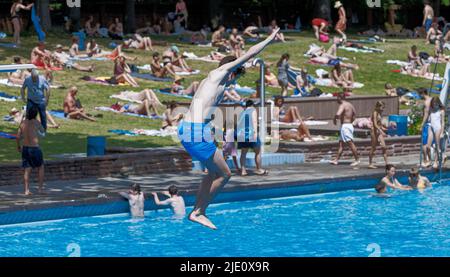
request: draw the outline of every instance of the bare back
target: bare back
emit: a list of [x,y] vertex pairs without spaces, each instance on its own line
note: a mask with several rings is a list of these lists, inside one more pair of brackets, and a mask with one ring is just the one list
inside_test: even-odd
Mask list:
[[340,115],[341,124],[353,123],[353,122],[355,119],[356,115],[356,111],[353,105],[350,103],[346,101],[342,101],[344,102],[340,105],[339,110],[341,112]]
[[33,120],[24,120],[21,124],[19,128],[19,135],[22,140],[23,138],[23,146],[28,147],[37,147],[39,146],[39,142],[38,131],[44,132],[41,123],[35,119]]

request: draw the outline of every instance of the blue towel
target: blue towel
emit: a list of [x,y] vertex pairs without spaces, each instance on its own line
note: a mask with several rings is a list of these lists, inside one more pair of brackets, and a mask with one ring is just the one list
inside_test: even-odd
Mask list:
[[118,129],[114,130],[108,130],[108,132],[120,135],[133,136],[138,136],[138,135],[130,131],[126,130],[123,130]]
[[10,139],[14,139],[12,140],[16,139],[16,136],[15,135],[7,134],[9,133],[0,132],[0,138]]
[[161,94],[168,95],[176,97],[179,97],[191,99],[194,97],[188,95],[174,94],[170,92],[170,89],[159,89],[161,90],[156,90],[156,92]]
[[170,78],[159,78],[151,74],[145,74],[133,72],[132,74],[131,72],[131,76],[142,79],[159,82],[171,82],[174,80]]
[[0,98],[12,99],[17,100],[18,98],[19,97],[8,94],[4,92],[0,92]]
[[9,48],[17,48],[17,45],[13,43],[0,43],[0,47]]
[[256,92],[256,90],[251,88],[237,87],[236,86],[235,90],[237,93],[242,94],[252,94]]
[[36,14],[35,5],[33,5],[31,13],[31,19],[34,25],[38,38],[39,42],[41,42],[45,41],[45,34],[42,29],[40,23],[40,19]]
[[50,114],[55,117],[62,119],[67,119],[64,115],[64,111],[60,110],[52,110],[48,112],[50,113]]

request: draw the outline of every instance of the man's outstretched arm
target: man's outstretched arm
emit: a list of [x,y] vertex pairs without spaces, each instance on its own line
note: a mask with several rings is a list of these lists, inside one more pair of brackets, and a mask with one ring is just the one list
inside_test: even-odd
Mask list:
[[260,52],[264,50],[264,48],[272,42],[280,30],[278,27],[266,40],[250,48],[248,52],[239,58],[234,61],[224,65],[218,69],[224,70],[231,71],[247,62],[249,60],[259,54]]

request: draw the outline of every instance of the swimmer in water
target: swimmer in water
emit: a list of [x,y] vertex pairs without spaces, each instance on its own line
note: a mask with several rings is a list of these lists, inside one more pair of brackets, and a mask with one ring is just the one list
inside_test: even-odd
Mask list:
[[144,194],[141,190],[140,185],[136,184],[135,184],[130,187],[130,190],[127,192],[119,192],[120,195],[129,201],[130,208],[130,212],[133,218],[134,217],[144,217],[144,205],[145,199]]
[[169,198],[163,201],[160,201],[157,193],[155,192],[152,193],[156,205],[161,206],[170,206],[170,207],[176,217],[184,217],[186,213],[185,208],[185,203],[183,197],[178,195],[178,188],[173,185],[168,188],[168,192],[163,192],[161,193]]
[[420,191],[422,191],[426,189],[426,188],[430,188],[433,186],[432,185],[428,178],[420,175],[419,170],[416,168],[412,168],[409,174],[409,185],[412,189],[416,189]]
[[396,169],[394,165],[390,164],[389,164],[387,165],[386,166],[386,175],[380,182],[380,183],[375,186],[375,189],[378,194],[384,194],[388,192],[388,188],[390,188],[396,190],[412,190],[412,188],[408,186],[403,186],[395,177]]

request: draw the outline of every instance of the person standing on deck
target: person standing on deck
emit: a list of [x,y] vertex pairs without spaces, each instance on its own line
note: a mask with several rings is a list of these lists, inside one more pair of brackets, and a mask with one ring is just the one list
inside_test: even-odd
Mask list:
[[210,72],[207,77],[201,82],[183,122],[179,124],[178,133],[182,144],[190,155],[206,165],[208,172],[201,183],[193,211],[190,213],[189,218],[192,221],[213,229],[218,229],[206,216],[206,209],[219,191],[231,178],[231,172],[221,153],[214,143],[210,123],[212,114],[224,96],[225,88],[232,84],[235,80],[245,73],[244,64],[264,50],[274,39],[280,30],[276,29],[266,40],[250,48],[248,52],[239,58],[232,56],[228,56],[222,59],[218,68]]
[[340,1],[336,1],[334,6],[337,10],[338,8],[339,19],[335,27],[336,32],[340,34],[341,35],[343,40],[346,41],[347,39],[347,37],[345,33],[347,20],[346,15],[346,11],[343,5]]
[[423,14],[424,12],[423,24],[422,24],[425,28],[426,29],[426,33],[428,33],[428,32],[432,26],[434,15],[434,11],[431,5],[429,0],[424,0],[424,9]]
[[329,162],[334,165],[338,165],[339,160],[343,152],[344,144],[349,146],[355,158],[355,162],[352,163],[351,166],[356,166],[360,164],[359,153],[358,155],[357,149],[354,143],[354,135],[353,137],[354,130],[353,123],[355,119],[356,115],[356,111],[353,105],[345,100],[345,93],[340,93],[337,98],[339,106],[337,113],[333,121],[336,126],[337,120],[340,119],[341,121],[340,139],[338,152],[336,158],[332,161]]
[[429,119],[430,115],[432,97],[429,95],[429,91],[425,88],[421,88],[417,90],[419,94],[424,100],[424,105],[423,120],[421,126],[422,134],[423,156],[422,167],[429,167],[431,164],[431,157],[428,152],[426,146],[428,142],[427,138],[429,133],[429,129],[431,124]]

